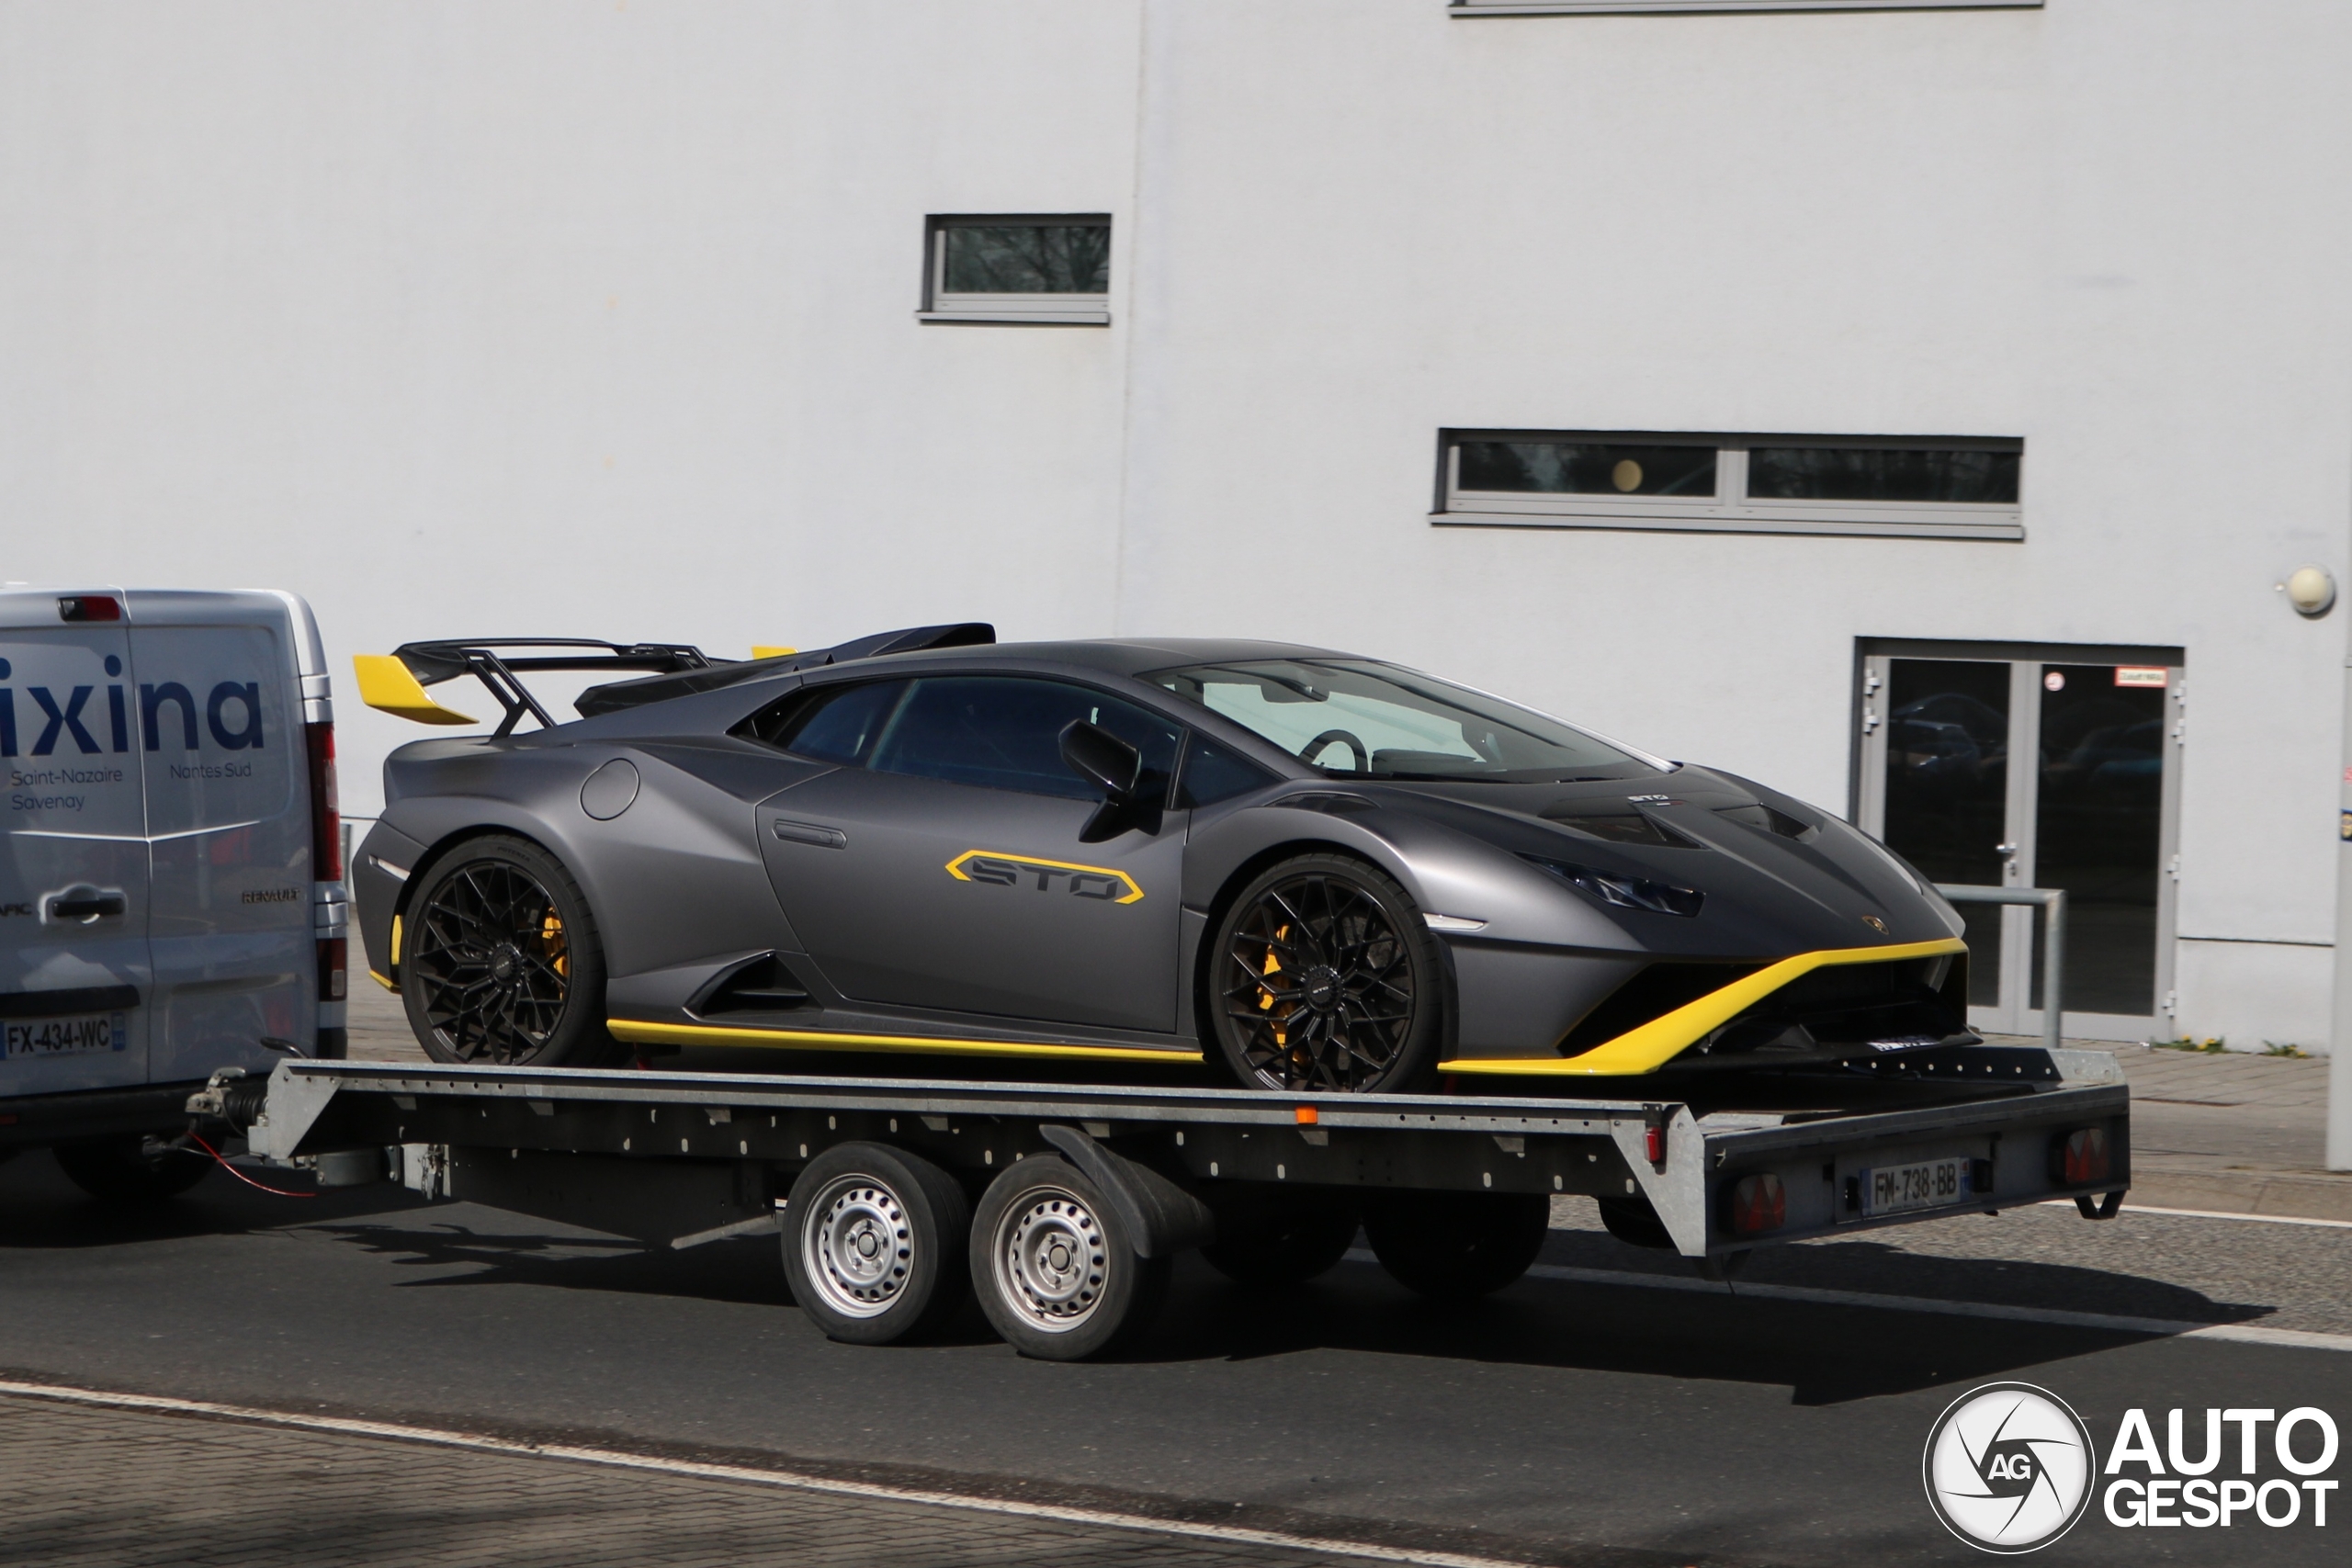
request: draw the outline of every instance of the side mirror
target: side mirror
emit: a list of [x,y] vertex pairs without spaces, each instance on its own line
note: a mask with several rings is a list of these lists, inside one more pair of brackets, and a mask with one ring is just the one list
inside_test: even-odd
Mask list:
[[1095,786],[1109,802],[1125,802],[1133,796],[1141,773],[1141,758],[1137,749],[1099,726],[1081,720],[1070,722],[1060,733],[1059,749],[1062,759],[1071,770]]

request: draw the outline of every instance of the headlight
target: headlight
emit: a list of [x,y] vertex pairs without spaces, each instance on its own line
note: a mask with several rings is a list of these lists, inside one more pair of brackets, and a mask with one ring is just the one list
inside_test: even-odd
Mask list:
[[1523,859],[1556,875],[1602,902],[1616,907],[1683,917],[1698,916],[1705,895],[1698,890],[1532,855],[1521,855]]

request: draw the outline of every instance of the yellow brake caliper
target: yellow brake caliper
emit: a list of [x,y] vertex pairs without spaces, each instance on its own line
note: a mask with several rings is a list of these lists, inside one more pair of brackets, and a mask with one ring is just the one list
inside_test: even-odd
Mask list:
[[[1272,942],[1269,942],[1261,976],[1273,976],[1281,972],[1280,960]],[[1271,1010],[1274,1000],[1273,990],[1261,980],[1261,1010]],[[1286,1032],[1278,1025],[1272,1030],[1277,1045],[1286,1047]],[[1288,930],[1286,926],[1276,931],[1273,941],[1280,941],[1286,938]]]
[[565,948],[563,924],[559,915],[551,908],[544,916],[539,934],[544,948],[549,955],[550,967],[560,976],[568,979],[568,957]]

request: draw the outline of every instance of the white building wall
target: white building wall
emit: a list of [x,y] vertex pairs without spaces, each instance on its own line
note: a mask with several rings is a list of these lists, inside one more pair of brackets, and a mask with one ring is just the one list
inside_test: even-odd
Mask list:
[[[2062,0],[2040,10],[1452,19],[1438,0],[414,0],[403,4],[17,2],[0,18],[0,577],[296,586],[316,602],[337,657],[424,636],[503,632],[815,644],[888,626],[978,615],[1012,636],[1234,632],[1324,641],[1446,669],[1668,753],[1724,764],[1839,808],[1848,804],[1855,638],[1869,636],[2185,646],[2189,668],[2179,932],[2177,973],[2182,1031],[2317,1043],[2326,1025],[2344,616],[2301,622],[2271,586],[2307,559],[2343,574],[2352,500],[2352,329],[2346,302],[2352,15],[2333,0]],[[2024,543],[1434,528],[1427,522],[1441,426],[2015,434],[2027,439]],[[1109,211],[1114,215],[1111,328],[926,327],[914,321],[926,212]],[[346,794],[363,810],[399,726],[345,704]]]

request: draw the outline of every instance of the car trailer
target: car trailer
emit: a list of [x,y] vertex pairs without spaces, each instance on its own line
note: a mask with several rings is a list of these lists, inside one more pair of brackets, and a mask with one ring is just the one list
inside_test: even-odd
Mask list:
[[[1024,1354],[1061,1360],[1103,1354],[1148,1321],[1175,1254],[1195,1247],[1229,1277],[1258,1285],[1303,1280],[1336,1265],[1362,1226],[1381,1263],[1405,1285],[1435,1298],[1475,1298],[1518,1280],[1541,1249],[1554,1194],[1590,1195],[1622,1238],[1675,1249],[1713,1278],[1729,1275],[1755,1247],[2073,1196],[2087,1218],[2111,1217],[2129,1184],[2129,1093],[2109,1053],[1980,1045],[1865,1061],[1834,1078],[1775,1079],[1679,1100],[1282,1094],[1262,1091],[284,1060],[264,1079],[226,1069],[188,1102],[198,1131],[274,1164],[311,1168],[324,1187],[394,1179],[419,1191],[674,1247],[776,1229],[796,1300],[834,1338],[886,1344],[943,1321],[973,1289],[994,1328]],[[1781,1099],[1794,1110],[1707,1109]],[[1844,1109],[1821,1109],[1826,1080]]]

